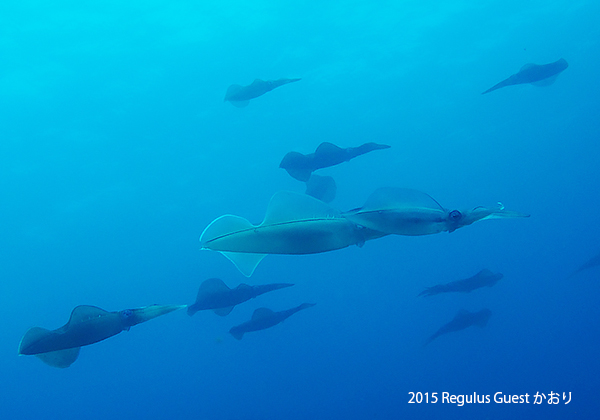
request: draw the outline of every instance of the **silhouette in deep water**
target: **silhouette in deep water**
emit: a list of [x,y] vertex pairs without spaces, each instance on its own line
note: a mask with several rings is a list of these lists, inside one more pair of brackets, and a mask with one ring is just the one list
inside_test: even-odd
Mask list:
[[204,281],[199,288],[196,301],[194,304],[188,306],[187,311],[188,315],[193,316],[197,311],[213,309],[214,313],[220,316],[225,316],[229,314],[235,306],[265,293],[276,290],[292,286],[293,284],[282,283],[252,286],[242,283],[232,290],[221,280],[217,278],[211,278]]
[[418,296],[431,296],[443,293],[456,292],[460,292],[467,293],[479,288],[486,287],[484,286],[490,287],[494,286],[504,276],[500,273],[495,274],[487,269],[483,269],[475,275],[466,279],[459,280],[426,288],[426,290],[422,291]]
[[432,336],[428,338],[424,345],[424,347],[440,336],[447,333],[459,331],[467,328],[471,326],[477,326],[481,328],[485,327],[492,313],[489,309],[483,309],[477,312],[470,312],[466,310],[460,310],[453,319],[435,332]]
[[282,191],[273,195],[269,203],[264,220],[257,227],[244,218],[232,215],[225,215],[216,219],[208,225],[200,236],[201,248],[220,252],[233,262],[244,275],[251,276],[256,267],[267,254],[314,254],[344,248],[351,245],[361,246],[367,240],[385,235],[357,225],[341,215],[339,211],[319,200],[300,193]]
[[255,310],[250,321],[248,321],[237,326],[232,327],[229,332],[232,336],[238,340],[242,339],[244,334],[248,332],[263,330],[274,326],[280,323],[292,315],[301,310],[315,306],[316,304],[304,303],[296,307],[283,311],[275,312],[267,308],[259,308]]
[[309,195],[322,201],[326,203],[330,203],[334,199],[336,194],[337,188],[335,181],[332,177],[328,176],[321,176],[314,174],[312,174],[309,179],[306,183],[306,189],[305,194]]
[[495,209],[491,209],[479,206],[471,210],[448,210],[444,208],[430,196],[422,192],[410,189],[385,187],[379,189],[370,195],[363,207],[343,213],[341,215],[355,224],[381,233],[381,236],[392,234],[412,236],[434,234],[446,231],[451,232],[480,220],[499,218],[512,218],[529,217],[529,215],[506,210],[501,206]]
[[518,73],[512,75],[508,78],[500,82],[481,94],[485,94],[498,89],[508,86],[520,84],[531,84],[535,86],[548,86],[555,82],[557,76],[568,67],[568,63],[562,58],[554,62],[543,65],[538,65],[529,63],[523,66]]
[[572,273],[569,277],[572,277],[581,272],[588,269],[595,267],[600,266],[600,254],[599,254],[589,260]]
[[314,171],[320,169],[337,165],[372,151],[390,148],[390,146],[376,143],[366,143],[360,146],[356,147],[341,148],[329,142],[324,142],[319,145],[315,152],[306,155],[296,152],[290,152],[285,155],[280,164],[280,168],[285,169],[289,175],[298,180],[303,182],[307,182]]
[[118,334],[123,331],[128,330],[133,326],[147,321],[154,318],[185,307],[185,305],[154,305],[140,308],[109,312],[97,307],[82,305],[73,309],[69,321],[64,326],[52,331],[39,327],[34,327],[28,330],[20,341],[19,350],[19,355],[35,355],[45,363],[54,367],[65,368],[71,365],[77,358],[81,347],[101,341]]
[[282,78],[284,79],[265,81],[256,78],[249,86],[242,86],[235,84],[228,87],[224,101],[228,101],[233,105],[237,107],[244,107],[248,105],[250,100],[258,97],[280,86],[301,80],[300,78],[288,79]]

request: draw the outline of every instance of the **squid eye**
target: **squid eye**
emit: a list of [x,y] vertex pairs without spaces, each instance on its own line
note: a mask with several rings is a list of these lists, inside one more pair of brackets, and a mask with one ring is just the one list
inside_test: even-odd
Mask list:
[[449,218],[454,221],[460,220],[462,217],[462,216],[461,212],[457,210],[454,210],[449,213]]

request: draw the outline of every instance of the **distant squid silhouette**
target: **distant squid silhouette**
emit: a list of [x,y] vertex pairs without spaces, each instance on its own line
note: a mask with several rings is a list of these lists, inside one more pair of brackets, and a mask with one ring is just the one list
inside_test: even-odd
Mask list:
[[295,78],[293,79],[284,79],[264,81],[260,79],[255,79],[249,86],[242,86],[235,84],[228,87],[224,101],[228,101],[233,105],[240,108],[248,105],[250,100],[259,97],[272,90],[283,85],[299,81],[302,79],[298,78]]
[[475,275],[469,278],[455,281],[444,284],[440,284],[430,287],[428,287],[418,295],[427,297],[443,293],[458,292],[467,293],[479,288],[494,286],[504,276],[500,273],[495,274],[487,269],[483,269]]
[[187,313],[191,316],[197,312],[203,310],[213,310],[216,315],[223,316],[228,315],[236,305],[240,304],[265,293],[276,290],[293,286],[293,284],[285,283],[281,283],[252,286],[242,283],[232,290],[221,280],[217,278],[212,278],[203,282],[200,287],[197,296],[196,302],[188,306]]
[[555,82],[558,75],[568,67],[568,63],[562,58],[552,63],[541,65],[532,64],[530,63],[523,66],[518,73],[514,74],[483,92],[482,94],[486,94],[495,90],[508,86],[522,84],[531,84],[535,86],[548,86]]
[[341,163],[346,162],[356,157],[372,151],[390,148],[390,146],[376,143],[366,143],[360,146],[356,147],[341,148],[329,142],[322,142],[314,152],[306,155],[296,152],[290,152],[285,155],[280,163],[280,167],[286,170],[291,177],[303,182],[307,182],[314,171],[320,169],[337,165]]
[[470,312],[466,310],[460,310],[451,321],[444,325],[428,338],[424,345],[424,347],[440,336],[445,334],[462,330],[472,326],[476,326],[482,328],[486,326],[492,313],[489,309],[483,309],[477,312]]
[[65,368],[71,365],[77,358],[81,347],[99,342],[125,331],[138,324],[179,309],[185,308],[185,305],[155,305],[139,308],[110,312],[94,306],[81,305],[74,308],[67,324],[55,330],[49,330],[39,327],[34,327],[28,330],[20,341],[19,350],[19,355],[34,355],[50,366],[61,368]]
[[595,267],[600,266],[600,253],[583,264],[568,277],[572,277],[581,272]]
[[296,307],[283,311],[275,312],[267,308],[259,308],[255,310],[250,321],[248,321],[237,326],[232,327],[229,332],[232,336],[238,340],[242,339],[245,333],[266,329],[274,326],[280,323],[292,315],[302,310],[315,306],[315,304],[304,303]]

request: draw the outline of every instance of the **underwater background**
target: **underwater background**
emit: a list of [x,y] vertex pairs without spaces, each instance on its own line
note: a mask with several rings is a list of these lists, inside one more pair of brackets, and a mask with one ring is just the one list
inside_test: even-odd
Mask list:
[[[0,316],[0,419],[156,419],[171,418],[235,420],[276,419],[394,419],[398,418],[493,419],[593,419],[599,410],[599,267],[568,277],[575,269],[600,251],[599,194],[600,3],[596,1],[271,1],[105,1],[95,5],[69,1],[23,1],[0,4],[0,192]],[[213,218],[231,213],[260,224],[271,196],[282,189],[303,192],[305,187],[277,166],[287,151],[309,153],[326,140],[344,148],[374,141],[392,146],[318,172],[335,178],[338,190],[331,205],[344,211],[361,206],[372,191],[385,186],[413,188],[428,193],[448,209],[502,204],[531,218],[484,221],[451,233],[414,237],[393,235],[337,251],[305,256],[268,255],[248,279],[219,253],[199,249],[198,237]],[[34,357],[16,356],[20,339],[29,327],[60,328],[76,305],[93,305],[112,311],[152,304],[192,304],[201,281],[216,276],[232,287],[238,284],[292,283],[296,286],[261,296],[239,306],[225,318],[206,310],[190,318],[180,310],[83,349],[79,358],[69,369],[53,369]],[[409,404],[410,392],[464,394],[573,393],[569,404],[451,404]],[[563,57],[570,64],[551,87],[512,86],[481,96],[481,92],[530,63],[548,63]],[[286,309],[304,302],[318,304],[274,327],[234,340],[228,329],[247,320],[256,308]],[[425,287],[469,277],[484,268],[505,274],[497,285],[464,294],[416,297]],[[222,100],[229,85],[285,77],[303,79],[263,95],[241,110]],[[489,325],[445,335],[423,348],[424,341],[461,309],[474,310],[491,309]]]

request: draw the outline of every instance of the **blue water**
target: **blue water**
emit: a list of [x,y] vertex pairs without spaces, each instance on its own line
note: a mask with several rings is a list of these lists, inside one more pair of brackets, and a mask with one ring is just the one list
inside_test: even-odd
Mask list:
[[[5,419],[362,419],[591,419],[597,417],[600,362],[598,358],[599,267],[567,279],[573,270],[600,251],[599,196],[600,4],[596,1],[340,1],[324,2],[234,1],[230,2],[108,1],[92,6],[66,1],[25,1],[0,4],[0,192],[0,316],[0,418]],[[393,146],[318,172],[335,178],[339,189],[333,206],[345,210],[361,206],[372,191],[386,185],[426,191],[448,209],[504,204],[507,209],[532,214],[529,219],[483,221],[454,232],[420,237],[388,236],[357,247],[308,256],[267,256],[248,280],[223,255],[199,249],[198,236],[213,219],[229,212],[259,223],[274,192],[304,188],[277,166],[288,151],[310,153],[324,140],[346,147],[373,141]],[[206,311],[189,318],[183,311],[168,314],[82,350],[79,358],[69,369],[55,369],[30,356],[16,356],[20,338],[32,325],[53,329],[65,324],[73,307],[84,303],[113,311],[150,304],[191,304],[202,280],[220,276],[228,285],[290,282],[296,285],[246,302],[224,319]],[[572,392],[570,404],[497,404],[409,403],[410,392],[491,395]],[[484,95],[479,94],[528,63],[548,63],[564,57],[570,65],[551,87],[512,86]],[[263,305],[279,311],[306,302],[318,304],[269,329],[234,340],[227,332]],[[505,275],[494,288],[418,299],[424,287],[468,277],[485,267]],[[303,81],[277,88],[240,109],[222,101],[229,84],[300,76]],[[488,307],[493,314],[487,326],[444,335],[423,349],[422,343],[461,309],[474,311]]]

